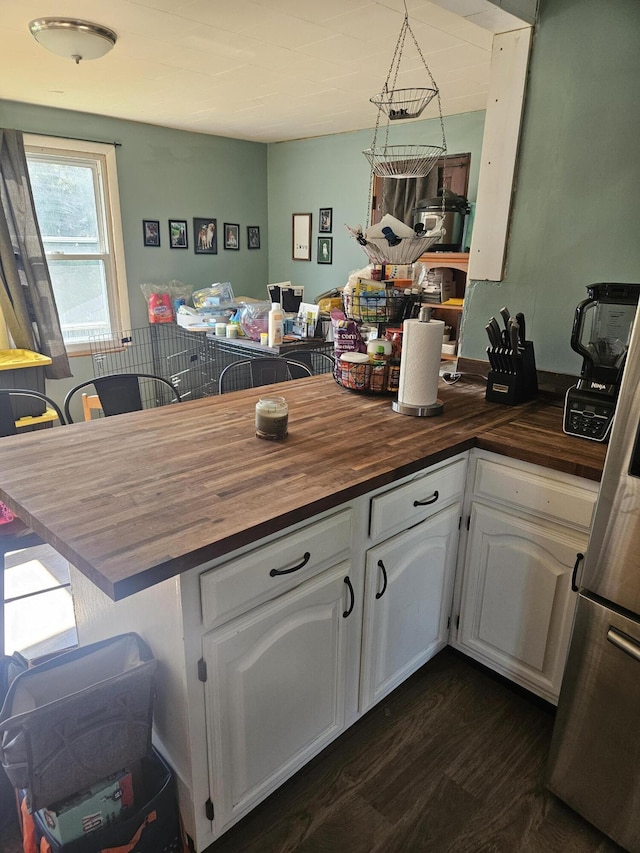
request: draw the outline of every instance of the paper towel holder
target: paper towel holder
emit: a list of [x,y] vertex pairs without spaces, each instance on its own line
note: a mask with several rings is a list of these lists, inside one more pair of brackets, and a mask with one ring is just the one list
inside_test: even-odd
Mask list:
[[[392,410],[397,413],[419,417],[428,417],[442,415],[444,408],[443,404],[438,398],[434,403],[419,406],[414,404],[402,403],[398,400],[392,401]],[[428,306],[423,306],[420,310],[418,318],[420,322],[429,322],[431,318],[431,308]]]
[[443,404],[440,400],[436,400],[435,402],[426,406],[418,406],[402,403],[398,401],[392,401],[392,410],[397,413],[421,417],[428,417],[442,414],[444,409]]

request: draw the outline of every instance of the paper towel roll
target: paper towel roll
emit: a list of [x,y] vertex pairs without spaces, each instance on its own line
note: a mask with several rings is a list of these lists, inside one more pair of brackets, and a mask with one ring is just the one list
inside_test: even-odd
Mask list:
[[436,401],[445,322],[437,320],[422,322],[417,319],[410,319],[403,322],[403,340],[399,382],[398,400],[401,404],[420,407],[433,405]]

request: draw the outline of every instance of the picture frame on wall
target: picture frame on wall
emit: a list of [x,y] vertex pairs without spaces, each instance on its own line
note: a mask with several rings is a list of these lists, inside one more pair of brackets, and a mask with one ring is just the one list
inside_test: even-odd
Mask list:
[[292,256],[293,260],[311,261],[311,239],[312,217],[312,213],[294,213],[292,216]]
[[260,249],[260,228],[257,226],[247,226],[247,245],[248,249]]
[[193,224],[194,254],[217,254],[217,219],[212,217],[198,218],[193,217]]
[[188,249],[187,220],[169,219],[169,230],[170,248],[175,249]]
[[333,213],[332,208],[321,208],[319,211],[319,232],[324,233],[331,233],[332,229],[332,223]]
[[144,246],[153,247],[160,247],[160,220],[143,220],[143,236]]
[[239,250],[239,224],[224,223],[224,248],[230,250]]
[[318,237],[317,258],[317,264],[332,264],[332,237]]

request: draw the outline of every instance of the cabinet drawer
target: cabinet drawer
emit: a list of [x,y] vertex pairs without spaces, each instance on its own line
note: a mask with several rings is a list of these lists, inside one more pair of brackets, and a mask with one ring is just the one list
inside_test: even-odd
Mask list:
[[464,491],[466,464],[466,457],[421,476],[385,493],[371,499],[370,536],[376,538],[405,529],[439,511]]
[[480,457],[477,462],[474,485],[474,496],[498,501],[513,508],[518,508],[539,516],[586,530],[590,528],[593,510],[597,494],[597,485],[580,485],[569,479],[557,479],[529,470],[523,470]]
[[306,526],[202,574],[200,581],[203,621],[205,626],[212,626],[223,622],[283,593],[347,556],[351,546],[351,510],[344,510],[334,515]]

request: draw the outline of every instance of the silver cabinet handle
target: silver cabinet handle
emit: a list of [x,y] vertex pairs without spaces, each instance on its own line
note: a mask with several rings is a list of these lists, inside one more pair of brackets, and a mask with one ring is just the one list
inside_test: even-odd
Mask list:
[[607,640],[615,646],[639,662],[640,662],[640,644],[635,640],[612,627],[609,627],[607,634]]

